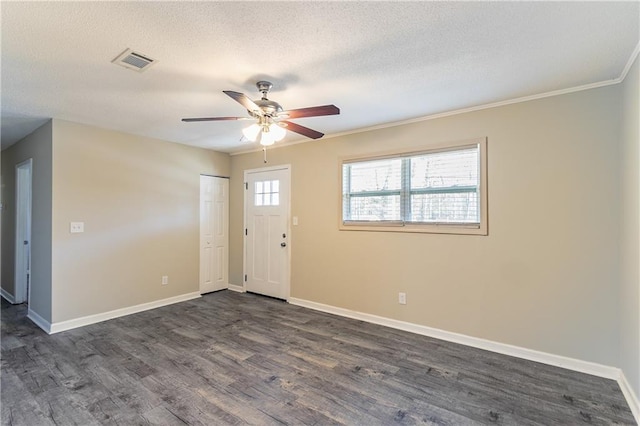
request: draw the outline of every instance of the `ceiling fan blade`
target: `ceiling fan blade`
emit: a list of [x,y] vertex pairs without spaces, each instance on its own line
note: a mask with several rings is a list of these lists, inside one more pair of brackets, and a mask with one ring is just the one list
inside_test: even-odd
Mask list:
[[262,116],[263,112],[258,105],[242,93],[238,92],[230,91],[222,91],[227,95],[235,100],[242,105],[248,110],[258,115]]
[[334,105],[324,105],[322,106],[318,106],[296,109],[284,111],[278,114],[280,116],[291,119],[297,118],[308,117],[322,116],[331,115],[335,115],[340,114],[340,109]]
[[209,121],[216,121],[237,120],[243,120],[252,119],[248,117],[203,117],[201,118],[183,118],[182,121],[185,122],[190,122]]
[[286,125],[285,129],[289,130],[307,137],[314,139],[318,139],[324,136],[324,134],[315,130],[309,128],[292,122],[286,121],[282,121],[279,123],[285,123]]

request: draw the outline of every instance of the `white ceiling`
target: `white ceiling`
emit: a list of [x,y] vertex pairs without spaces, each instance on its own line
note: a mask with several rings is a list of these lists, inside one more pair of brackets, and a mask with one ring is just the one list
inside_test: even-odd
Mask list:
[[[183,123],[181,117],[245,115],[244,108],[223,94],[222,90],[241,91],[253,99],[259,98],[254,82],[263,78],[275,83],[269,98],[289,109],[333,103],[342,110],[339,116],[296,119],[298,123],[331,135],[445,112],[620,79],[640,39],[640,2],[155,2],[1,2],[1,118],[2,146],[7,147],[52,117],[175,142],[229,152],[251,149],[256,145],[240,139],[246,121]],[[127,47],[156,59],[157,63],[141,74],[110,63]],[[284,142],[298,142],[305,138],[290,132]]]

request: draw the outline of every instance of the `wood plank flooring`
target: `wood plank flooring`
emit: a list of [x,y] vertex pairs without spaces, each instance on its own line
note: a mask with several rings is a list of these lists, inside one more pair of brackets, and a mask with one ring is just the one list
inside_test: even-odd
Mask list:
[[25,318],[25,306],[12,306],[3,300],[1,326],[1,425],[222,425],[226,424],[359,425],[423,424],[430,425],[591,425],[636,424],[616,381],[583,374],[302,308],[255,295],[221,291],[193,300],[49,336]]

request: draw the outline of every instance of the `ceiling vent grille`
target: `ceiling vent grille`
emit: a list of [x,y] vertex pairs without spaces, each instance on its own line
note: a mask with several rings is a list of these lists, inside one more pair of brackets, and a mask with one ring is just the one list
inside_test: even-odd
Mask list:
[[146,55],[141,54],[130,49],[126,49],[126,50],[116,57],[112,62],[113,63],[138,72],[141,72],[147,69],[157,62],[156,60],[150,58]]

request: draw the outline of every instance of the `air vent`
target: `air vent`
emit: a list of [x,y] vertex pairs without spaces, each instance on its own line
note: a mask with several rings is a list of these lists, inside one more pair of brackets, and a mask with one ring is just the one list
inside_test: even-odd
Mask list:
[[152,59],[145,55],[135,52],[130,49],[126,49],[126,50],[113,60],[112,63],[116,64],[135,71],[141,72],[147,69],[157,62],[156,60]]

